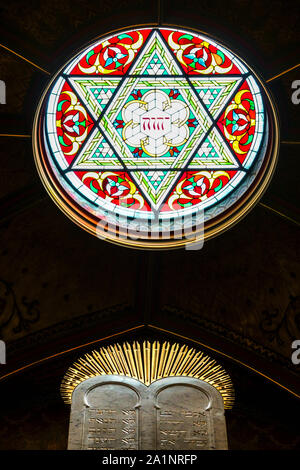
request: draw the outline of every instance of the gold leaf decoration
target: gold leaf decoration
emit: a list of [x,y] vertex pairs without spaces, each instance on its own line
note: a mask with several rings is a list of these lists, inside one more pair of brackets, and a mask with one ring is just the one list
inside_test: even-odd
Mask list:
[[185,345],[174,343],[154,341],[154,342],[147,341],[139,342],[135,341],[131,343],[115,344],[95,350],[78,359],[67,371],[62,381],[61,388],[61,395],[65,403],[71,404],[73,390],[82,382],[92,377],[107,375],[120,375],[135,378],[148,386],[153,382],[162,378],[180,376],[197,378],[215,387],[222,395],[225,409],[232,408],[234,401],[234,388],[229,375],[216,361],[200,351]]

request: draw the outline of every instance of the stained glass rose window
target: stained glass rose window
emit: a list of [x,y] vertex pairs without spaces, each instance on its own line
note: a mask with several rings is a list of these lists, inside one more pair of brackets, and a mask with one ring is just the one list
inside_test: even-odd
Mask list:
[[[53,199],[70,218],[91,233],[107,240],[129,246],[148,248],[170,248],[184,245],[202,237],[209,238],[221,232],[241,218],[256,202],[264,190],[273,172],[277,154],[278,128],[274,107],[264,84],[247,64],[229,49],[205,34],[167,27],[145,27],[113,33],[97,40],[77,54],[54,76],[41,99],[36,115],[34,129],[34,153],[40,176]],[[204,223],[204,229],[198,230],[200,218]]]

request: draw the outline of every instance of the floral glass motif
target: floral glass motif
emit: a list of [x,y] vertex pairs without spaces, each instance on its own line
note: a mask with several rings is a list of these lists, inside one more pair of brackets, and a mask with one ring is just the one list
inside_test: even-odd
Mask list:
[[247,179],[258,172],[262,163],[261,150],[266,132],[266,119],[260,86],[255,76],[239,58],[219,44],[201,34],[172,28],[155,27],[137,29],[114,34],[95,43],[75,57],[57,76],[48,96],[45,118],[45,132],[47,155],[53,172],[62,187],[85,211],[104,219],[110,215],[140,218],[147,221],[172,219],[205,210],[205,221],[210,220],[232,205],[247,190]]

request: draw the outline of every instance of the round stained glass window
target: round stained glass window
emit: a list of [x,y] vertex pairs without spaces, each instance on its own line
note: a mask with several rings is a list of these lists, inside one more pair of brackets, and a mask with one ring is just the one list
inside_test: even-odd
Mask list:
[[278,143],[278,124],[273,104],[263,83],[246,63],[229,49],[205,34],[167,27],[143,27],[112,33],[95,41],[75,55],[54,77],[44,93],[37,110],[34,128],[34,153],[40,175],[52,198],[70,218],[92,234],[123,245],[146,248],[173,248],[214,236],[240,219],[260,197],[272,175],[276,159]]

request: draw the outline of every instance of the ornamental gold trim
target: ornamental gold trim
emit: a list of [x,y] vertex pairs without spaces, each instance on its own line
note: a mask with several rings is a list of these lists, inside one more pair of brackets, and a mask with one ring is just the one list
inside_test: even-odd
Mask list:
[[115,375],[135,378],[147,386],[160,379],[168,377],[193,377],[212,385],[222,396],[224,404],[224,409],[231,409],[234,403],[234,389],[230,376],[221,365],[203,352],[184,344],[156,341],[152,342],[146,340],[142,342],[135,341],[131,343],[127,342],[121,344],[117,343],[88,353],[78,359],[67,371],[62,381],[60,390],[63,401],[67,404],[71,404],[73,391],[78,385],[89,378],[106,375]]

